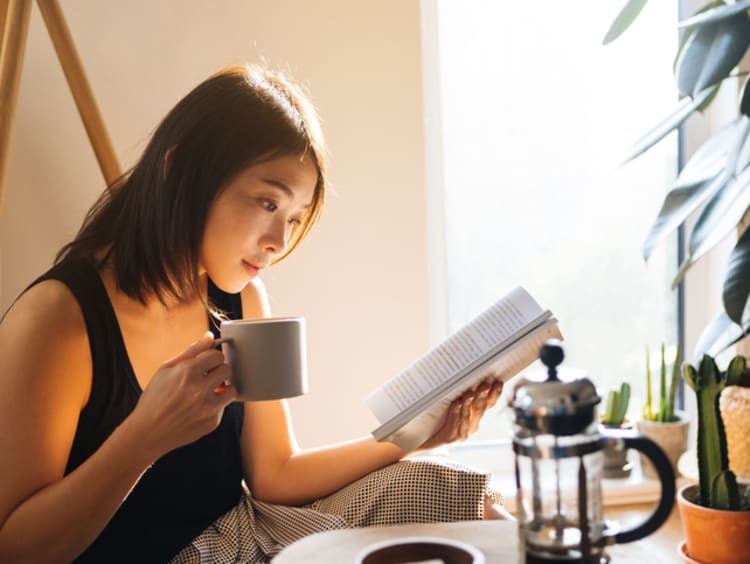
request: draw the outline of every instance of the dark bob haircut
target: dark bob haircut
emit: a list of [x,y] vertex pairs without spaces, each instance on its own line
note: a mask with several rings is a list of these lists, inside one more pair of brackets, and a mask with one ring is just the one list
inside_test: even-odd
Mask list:
[[317,166],[318,176],[311,207],[294,233],[283,259],[297,246],[318,219],[324,200],[326,181],[324,142],[313,106],[299,89],[278,72],[255,66],[235,66],[218,72],[197,86],[172,109],[155,130],[141,158],[133,168],[105,191],[88,213],[75,239],[61,248],[55,260],[56,264],[72,256],[92,258],[104,252],[97,265],[111,261],[119,290],[143,303],[151,296],[165,303],[168,297],[183,300],[199,293],[199,255],[208,211],[212,202],[240,171],[251,165],[289,155],[308,155]]

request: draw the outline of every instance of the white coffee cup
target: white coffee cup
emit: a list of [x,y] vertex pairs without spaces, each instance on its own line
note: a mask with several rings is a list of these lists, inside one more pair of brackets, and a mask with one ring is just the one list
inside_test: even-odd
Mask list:
[[221,323],[221,338],[215,341],[222,344],[222,350],[233,372],[233,383],[237,388],[240,399],[248,401],[261,401],[288,398],[305,394],[308,389],[305,321],[304,317],[285,317],[225,321]]

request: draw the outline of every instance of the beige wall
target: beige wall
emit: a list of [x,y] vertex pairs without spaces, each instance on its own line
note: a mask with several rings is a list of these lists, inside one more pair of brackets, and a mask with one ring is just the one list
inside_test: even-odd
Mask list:
[[[291,402],[298,437],[304,447],[368,433],[375,424],[361,400],[371,389],[426,349],[428,342],[428,303],[419,9],[419,0],[219,0],[210,2],[202,0],[60,0],[123,168],[133,163],[160,117],[189,89],[220,66],[262,58],[287,69],[308,88],[322,116],[331,154],[330,173],[336,195],[331,195],[322,222],[294,256],[265,277],[275,313],[305,315],[308,325],[311,390],[308,396]],[[3,275],[0,295],[3,311],[27,283],[49,266],[56,249],[74,234],[86,210],[102,189],[102,179],[36,6],[34,6],[22,77],[0,228]]]

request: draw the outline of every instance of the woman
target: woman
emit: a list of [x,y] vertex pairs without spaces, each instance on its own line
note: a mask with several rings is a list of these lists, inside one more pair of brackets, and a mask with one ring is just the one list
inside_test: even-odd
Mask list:
[[[381,522],[371,516],[336,515],[337,495],[406,455],[395,445],[366,438],[308,452],[297,448],[284,401],[241,403],[231,384],[231,370],[213,342],[218,320],[224,317],[268,317],[268,301],[257,274],[292,251],[318,218],[324,199],[326,180],[322,137],[312,107],[296,87],[279,74],[260,68],[234,67],[210,77],[179,102],[158,127],[136,166],[93,206],[76,238],[61,250],[52,269],[33,283],[8,311],[0,327],[0,447],[0,561],[162,562],[174,559],[236,560],[239,553],[226,556],[227,539],[221,528],[240,522],[241,536],[233,541],[245,560],[263,560],[287,542],[316,530]],[[465,437],[500,393],[501,384],[486,385],[455,403],[440,431],[423,446],[428,447]],[[485,482],[480,480],[470,504],[480,512]],[[436,518],[473,518],[446,514]],[[253,496],[244,494],[243,479]]]

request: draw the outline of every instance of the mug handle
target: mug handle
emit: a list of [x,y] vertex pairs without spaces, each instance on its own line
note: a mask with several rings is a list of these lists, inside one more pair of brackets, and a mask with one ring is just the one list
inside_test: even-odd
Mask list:
[[618,544],[632,542],[647,536],[657,530],[668,518],[672,510],[675,499],[675,474],[671,463],[662,449],[653,441],[634,432],[622,432],[615,434],[603,433],[605,440],[623,440],[624,448],[638,450],[649,458],[657,471],[661,485],[661,497],[654,512],[644,522],[637,526],[614,534],[614,542]]
[[231,344],[234,340],[230,337],[221,337],[217,339],[214,339],[213,346],[214,347],[220,346],[222,343],[226,343]]

